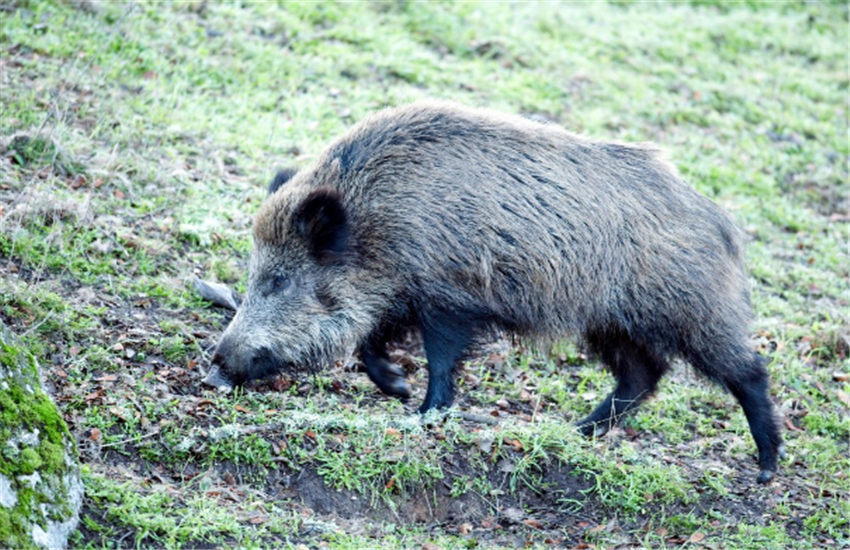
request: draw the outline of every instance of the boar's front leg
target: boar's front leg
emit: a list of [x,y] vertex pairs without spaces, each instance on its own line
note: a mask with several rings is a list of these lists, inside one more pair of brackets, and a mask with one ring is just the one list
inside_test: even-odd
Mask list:
[[405,399],[410,398],[410,391],[405,379],[405,373],[400,366],[390,361],[386,351],[387,337],[384,331],[378,330],[360,348],[361,358],[365,365],[367,373],[370,379],[384,394]]
[[428,365],[429,373],[428,388],[424,402],[419,409],[420,413],[424,413],[432,409],[448,408],[453,404],[455,391],[454,382],[455,363],[460,359],[471,342],[472,336],[472,323],[460,317],[449,314],[424,315],[421,321],[421,328]]

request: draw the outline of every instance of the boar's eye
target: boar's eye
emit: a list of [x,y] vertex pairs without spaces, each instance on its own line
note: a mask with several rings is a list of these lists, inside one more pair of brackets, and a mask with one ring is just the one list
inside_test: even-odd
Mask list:
[[271,282],[271,292],[280,293],[286,296],[287,295],[291,294],[294,289],[294,283],[292,278],[283,276],[274,276]]

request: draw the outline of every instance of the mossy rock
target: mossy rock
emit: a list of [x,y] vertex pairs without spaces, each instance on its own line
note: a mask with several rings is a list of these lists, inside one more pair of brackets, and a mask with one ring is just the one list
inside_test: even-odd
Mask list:
[[77,451],[72,437],[56,406],[42,388],[37,363],[8,328],[0,322],[0,548],[64,548],[68,537],[77,527],[83,494]]

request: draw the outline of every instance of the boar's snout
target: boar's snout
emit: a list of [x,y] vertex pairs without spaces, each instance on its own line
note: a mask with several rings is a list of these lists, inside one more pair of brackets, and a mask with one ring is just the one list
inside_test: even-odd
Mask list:
[[212,359],[210,371],[201,383],[218,388],[232,388],[253,380],[259,379],[280,372],[280,363],[269,348],[250,348],[245,350],[243,346],[237,346],[236,349],[229,345],[227,339],[223,339],[219,344]]
[[232,379],[226,374],[228,370],[226,361],[224,356],[217,350],[213,357],[210,370],[208,374],[202,381],[203,384],[222,389],[229,389],[236,385]]

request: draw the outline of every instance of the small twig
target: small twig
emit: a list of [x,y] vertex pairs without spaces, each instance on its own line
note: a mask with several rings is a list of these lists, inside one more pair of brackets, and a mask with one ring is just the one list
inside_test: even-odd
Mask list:
[[291,463],[294,465],[298,463],[297,457],[285,433],[282,433],[281,436],[284,444],[286,448],[287,453],[289,456]]
[[540,409],[542,402],[542,396],[537,395],[534,401],[534,408],[532,414],[531,424],[534,424],[536,422],[538,413]]
[[35,331],[48,321],[52,316],[53,318],[54,311],[49,311],[42,320],[35,324],[30,327],[20,336],[25,337],[29,335]]
[[458,417],[463,420],[485,424],[494,426],[498,425],[499,421],[495,418],[490,416],[476,414],[463,411],[454,411],[449,415]]
[[101,445],[101,449],[109,448],[114,447],[128,443],[140,441],[160,434],[160,430],[156,430],[147,434],[111,443]]

